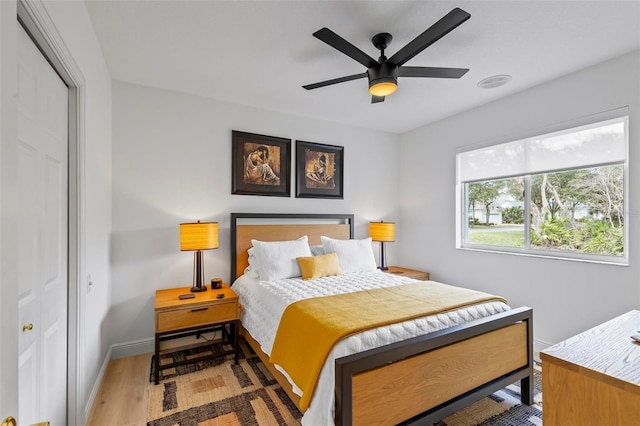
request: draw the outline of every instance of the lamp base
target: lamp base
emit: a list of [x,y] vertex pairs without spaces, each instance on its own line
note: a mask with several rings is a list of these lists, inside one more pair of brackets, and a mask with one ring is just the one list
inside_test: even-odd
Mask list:
[[377,268],[380,269],[382,271],[387,271],[389,268],[385,266],[381,266]]
[[190,292],[202,292],[207,291],[207,287],[203,280],[204,270],[204,264],[202,256],[202,250],[196,250],[194,253],[194,267],[193,284]]
[[193,292],[203,292],[208,290],[206,286],[201,286],[199,287],[192,287],[190,291]]

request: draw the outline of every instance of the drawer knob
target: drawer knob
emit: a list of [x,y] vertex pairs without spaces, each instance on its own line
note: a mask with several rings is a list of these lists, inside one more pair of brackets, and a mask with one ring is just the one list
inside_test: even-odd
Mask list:
[[191,312],[203,311],[208,309],[208,307],[201,307],[203,308],[192,309]]

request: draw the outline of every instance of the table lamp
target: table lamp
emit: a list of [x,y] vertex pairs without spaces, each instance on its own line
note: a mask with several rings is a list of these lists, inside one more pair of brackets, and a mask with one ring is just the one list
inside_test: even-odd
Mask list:
[[382,222],[370,222],[369,227],[369,234],[373,241],[377,241],[381,243],[380,260],[380,265],[379,269],[385,271],[389,269],[385,266],[384,243],[387,242],[391,242],[395,241],[395,222]]
[[219,248],[218,229],[218,222],[212,222],[202,223],[199,221],[196,223],[184,223],[180,224],[180,251],[194,251],[194,262],[193,285],[190,292],[200,292],[208,290],[203,283],[204,265],[202,254],[202,250],[215,249]]

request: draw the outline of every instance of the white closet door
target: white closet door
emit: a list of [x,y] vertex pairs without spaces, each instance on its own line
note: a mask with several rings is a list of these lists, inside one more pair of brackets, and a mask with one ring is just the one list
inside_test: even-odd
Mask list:
[[18,164],[17,201],[20,214],[18,225],[19,241],[16,251],[18,265],[19,313],[21,327],[19,341],[19,424],[26,425],[42,421],[50,421],[52,426],[66,426],[67,364],[68,219],[68,89],[36,47],[23,29],[19,27],[18,60],[18,83],[19,105],[18,128]]

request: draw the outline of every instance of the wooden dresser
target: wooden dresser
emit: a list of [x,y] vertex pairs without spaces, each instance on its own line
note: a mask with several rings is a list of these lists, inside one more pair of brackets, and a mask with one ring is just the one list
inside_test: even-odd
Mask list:
[[543,379],[543,402],[544,426],[597,425],[640,425],[640,345],[629,337],[640,332],[640,310],[634,310],[553,346],[541,352]]

